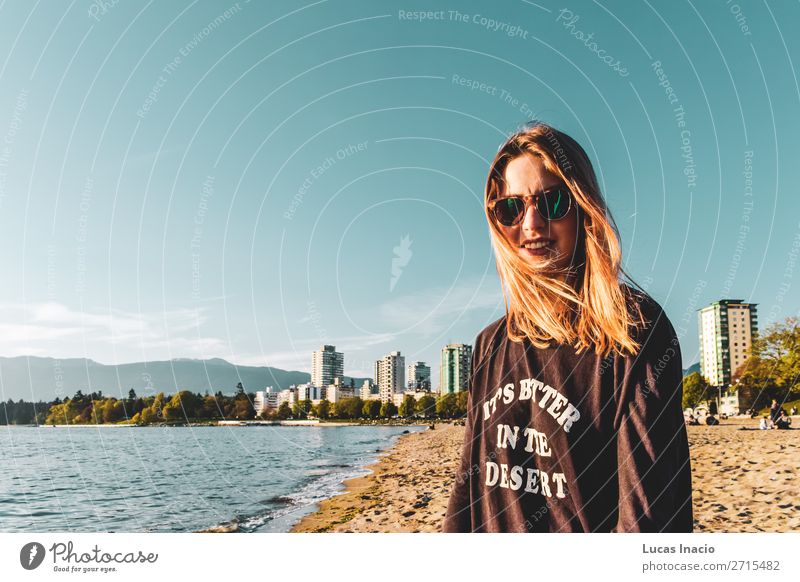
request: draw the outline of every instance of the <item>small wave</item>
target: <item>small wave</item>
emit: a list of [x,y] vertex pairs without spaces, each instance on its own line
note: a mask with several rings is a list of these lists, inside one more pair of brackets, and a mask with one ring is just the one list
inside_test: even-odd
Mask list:
[[269,498],[265,501],[266,503],[279,504],[289,504],[293,505],[297,502],[290,496],[286,495],[278,495]]
[[285,525],[290,528],[300,516],[306,513],[322,501],[342,493],[344,489],[343,483],[349,479],[369,474],[370,470],[365,468],[388,450],[387,443],[393,443],[397,434],[387,438],[363,440],[353,444],[370,445],[370,450],[363,450],[344,462],[329,462],[325,459],[315,459],[307,463],[308,468],[303,473],[304,479],[292,492],[273,496],[257,503],[266,507],[249,515],[238,515],[228,524],[221,524],[215,527],[225,527],[231,523],[236,523],[236,531],[246,533],[259,531],[272,521],[280,520],[281,530]]

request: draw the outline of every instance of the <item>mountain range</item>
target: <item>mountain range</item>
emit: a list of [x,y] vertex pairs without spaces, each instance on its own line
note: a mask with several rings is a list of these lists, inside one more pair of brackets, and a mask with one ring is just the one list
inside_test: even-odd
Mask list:
[[[218,358],[201,360],[187,359],[107,365],[85,358],[58,359],[48,357],[18,356],[14,357],[0,357],[0,400],[51,401],[57,398],[72,397],[78,389],[85,394],[102,391],[103,395],[119,398],[126,397],[132,387],[138,396],[154,395],[160,392],[171,394],[179,390],[188,390],[201,394],[220,391],[224,394],[233,394],[239,381],[248,393],[272,386],[275,391],[287,388],[292,384],[306,383],[310,381],[310,373],[284,370],[272,367],[240,366]],[[360,387],[364,379],[354,378],[355,386]],[[345,377],[344,384],[349,384],[351,378]]]

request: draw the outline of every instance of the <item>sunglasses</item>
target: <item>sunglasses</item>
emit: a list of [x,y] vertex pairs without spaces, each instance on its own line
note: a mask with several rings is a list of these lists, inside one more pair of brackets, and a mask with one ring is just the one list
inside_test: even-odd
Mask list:
[[489,203],[489,209],[496,221],[502,225],[508,227],[520,224],[525,214],[529,203],[533,203],[536,210],[541,217],[548,221],[554,221],[562,219],[567,215],[572,205],[572,197],[569,189],[564,183],[533,196],[516,196],[492,199]]

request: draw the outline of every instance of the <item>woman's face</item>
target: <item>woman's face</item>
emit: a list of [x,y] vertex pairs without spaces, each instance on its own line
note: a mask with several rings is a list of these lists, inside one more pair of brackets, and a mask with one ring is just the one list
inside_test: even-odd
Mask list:
[[[533,266],[537,265],[546,257],[555,259],[555,265],[559,270],[570,266],[576,251],[578,235],[577,204],[573,197],[571,208],[567,214],[559,220],[549,221],[542,217],[532,203],[527,205],[522,221],[512,227],[496,223],[510,244],[516,248],[520,258]],[[557,176],[546,169],[541,158],[532,154],[525,154],[511,160],[507,165],[504,176],[506,188],[499,198],[514,196],[533,196],[557,186],[562,183]],[[537,242],[548,243],[543,248],[532,248],[525,246],[533,242],[535,247]]]

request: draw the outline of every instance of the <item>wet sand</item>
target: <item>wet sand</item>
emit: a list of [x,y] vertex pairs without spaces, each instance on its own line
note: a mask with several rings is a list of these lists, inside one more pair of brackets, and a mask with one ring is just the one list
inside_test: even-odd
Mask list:
[[[798,467],[800,463],[800,430],[739,430],[757,427],[757,420],[731,419],[718,426],[688,426],[692,471],[695,532],[775,532],[800,531],[800,489],[798,482]],[[372,474],[347,481],[345,492],[321,503],[319,510],[303,518],[291,531],[296,532],[436,532],[440,530],[454,476],[457,470],[464,432],[463,427],[437,423],[436,429],[401,436],[393,448],[370,467]]]

